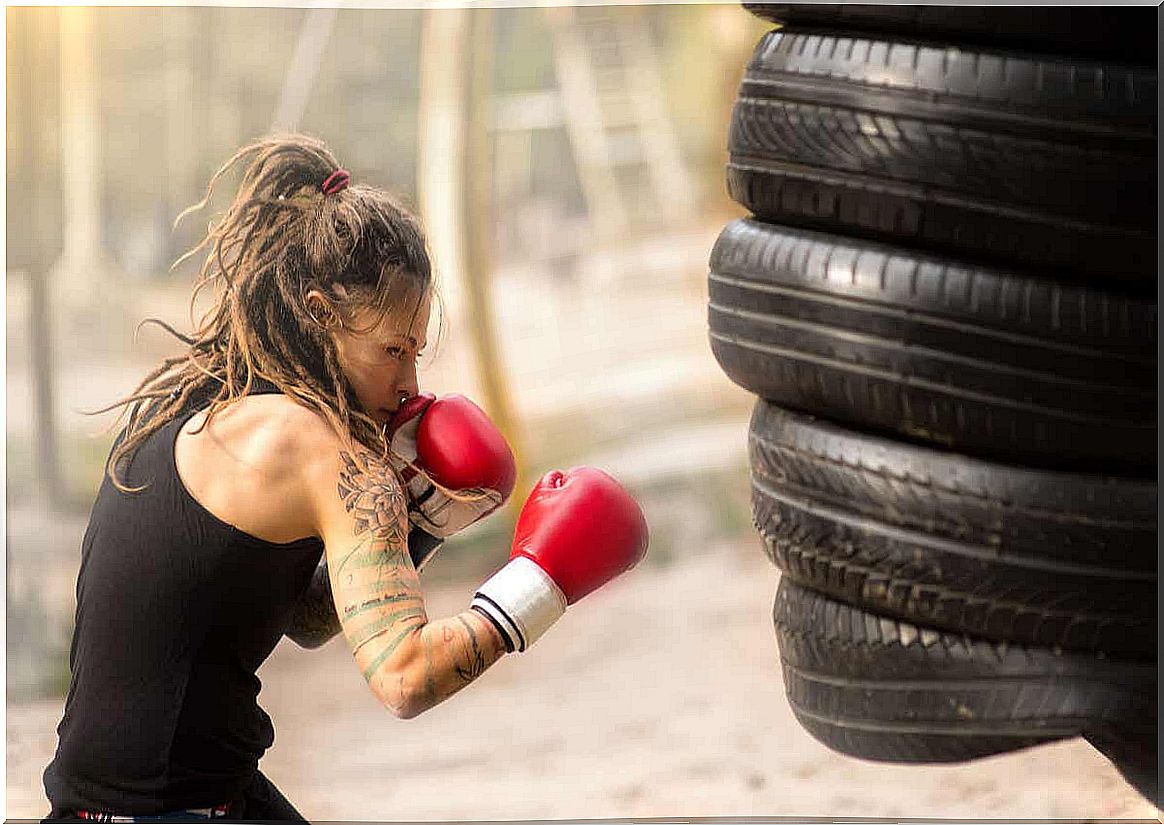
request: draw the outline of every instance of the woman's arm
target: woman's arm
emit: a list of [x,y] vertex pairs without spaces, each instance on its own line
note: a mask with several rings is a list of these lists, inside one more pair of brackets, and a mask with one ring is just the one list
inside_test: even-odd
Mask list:
[[448,619],[430,620],[426,614],[419,578],[408,552],[408,526],[404,491],[388,464],[359,446],[354,451],[333,448],[327,460],[319,462],[313,483],[320,533],[324,538],[328,571],[340,627],[369,686],[385,706],[401,718],[410,718],[441,702],[477,678],[507,651],[501,636],[484,615],[470,608]]
[[325,555],[314,572],[308,587],[299,601],[285,635],[303,648],[312,649],[320,647],[341,632],[341,625],[335,607]]
[[[314,572],[308,587],[297,605],[285,635],[303,648],[312,649],[320,647],[342,631],[341,624],[335,608],[325,554]],[[436,552],[444,540],[413,527],[408,536],[409,555],[414,566],[419,570],[428,558]]]

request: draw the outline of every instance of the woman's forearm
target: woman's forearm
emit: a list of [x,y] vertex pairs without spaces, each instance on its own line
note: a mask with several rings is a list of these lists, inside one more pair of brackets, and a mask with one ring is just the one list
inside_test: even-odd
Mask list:
[[419,627],[410,641],[414,652],[411,667],[384,674],[373,673],[369,679],[377,693],[392,697],[394,706],[407,718],[427,710],[444,701],[474,681],[508,651],[500,634],[484,616],[472,608],[453,617],[430,621]]

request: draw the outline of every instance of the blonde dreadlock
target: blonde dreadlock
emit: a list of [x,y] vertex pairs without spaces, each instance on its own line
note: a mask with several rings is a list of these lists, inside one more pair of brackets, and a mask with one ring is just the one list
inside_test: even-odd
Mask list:
[[105,468],[117,489],[131,492],[117,473],[150,435],[192,404],[207,404],[207,423],[219,411],[250,392],[255,377],[268,381],[283,393],[321,414],[340,434],[384,455],[387,448],[380,426],[362,410],[339,364],[334,342],[305,297],[314,289],[326,297],[327,311],[348,322],[356,310],[372,309],[371,329],[390,311],[411,304],[417,308],[433,290],[431,267],[421,227],[407,209],[387,193],[369,186],[347,186],[346,175],[323,142],[304,135],[269,137],[244,146],[212,176],[203,200],[183,212],[177,219],[206,206],[220,177],[241,161],[249,161],[236,196],[221,221],[209,229],[206,238],[179,259],[174,266],[202,252],[207,252],[191,301],[191,308],[202,290],[212,286],[216,299],[190,337],[161,324],[188,346],[184,354],[163,360],[128,397],[100,411],[128,408],[128,423]]

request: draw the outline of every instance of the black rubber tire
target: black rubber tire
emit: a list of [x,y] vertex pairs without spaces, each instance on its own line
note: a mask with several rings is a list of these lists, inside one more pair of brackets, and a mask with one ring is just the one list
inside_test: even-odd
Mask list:
[[998,640],[1148,658],[1156,653],[1157,531],[1156,482],[1039,471],[986,462],[859,433],[758,401],[749,428],[753,519],[770,559],[792,579],[858,607],[948,630]]
[[944,45],[975,45],[1130,61],[1153,66],[1157,63],[1156,9],[1152,7],[1071,7],[933,6],[857,4],[779,4],[746,2],[742,5],[754,14],[775,23],[799,26],[818,26],[864,32],[905,35]]
[[952,449],[1040,466],[1154,475],[1156,462],[1157,304],[1112,292],[962,265],[900,248],[742,219],[725,227],[711,253],[709,281],[709,337],[712,351],[727,375],[740,386],[786,407]]
[[753,53],[733,111],[729,137],[728,190],[737,201],[765,220],[883,239],[985,261],[1080,277],[1118,279],[1154,292],[1156,279],[1156,69],[959,48],[942,48],[883,38],[869,39],[842,33],[782,30],[765,35]]
[[788,700],[800,724],[823,744],[844,754],[874,761],[921,763],[965,761],[1083,734],[1111,719],[1155,712],[1155,664],[1130,663],[1038,648],[991,643],[937,631],[859,610],[799,586],[782,576],[776,595],[773,615]]

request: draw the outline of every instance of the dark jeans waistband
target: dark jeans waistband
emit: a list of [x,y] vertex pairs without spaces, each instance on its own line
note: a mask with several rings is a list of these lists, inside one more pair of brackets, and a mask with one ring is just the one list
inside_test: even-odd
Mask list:
[[175,821],[188,821],[219,818],[236,817],[241,814],[243,806],[241,802],[223,804],[207,808],[189,809],[155,815],[133,816],[124,816],[103,812],[83,810],[76,811],[77,816],[82,820],[98,822],[117,823],[164,822]]
[[197,809],[203,813],[184,811],[167,814],[131,817],[113,814],[98,813],[93,815],[115,817],[106,819],[82,817],[77,810],[61,811],[55,810],[43,822],[63,821],[146,822],[190,821],[204,819],[220,818],[235,821],[284,821],[303,822],[307,821],[294,807],[279,790],[261,771],[256,771],[255,777],[244,791],[240,802],[231,804],[227,814],[206,815],[205,811],[214,809]]

